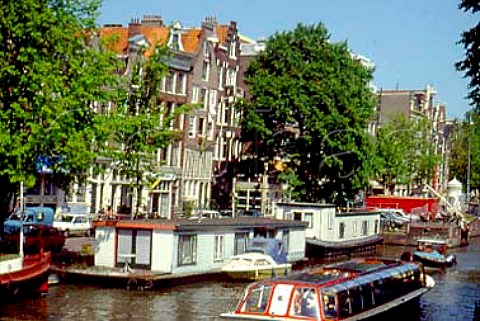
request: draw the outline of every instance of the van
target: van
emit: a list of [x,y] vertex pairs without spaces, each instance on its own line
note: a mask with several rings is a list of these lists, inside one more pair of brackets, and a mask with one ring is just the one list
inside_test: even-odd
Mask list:
[[4,223],[4,233],[8,234],[11,233],[15,233],[19,231],[20,227],[23,223],[44,225],[51,226],[53,225],[54,215],[54,210],[49,207],[27,207],[21,212],[20,210],[11,214]]

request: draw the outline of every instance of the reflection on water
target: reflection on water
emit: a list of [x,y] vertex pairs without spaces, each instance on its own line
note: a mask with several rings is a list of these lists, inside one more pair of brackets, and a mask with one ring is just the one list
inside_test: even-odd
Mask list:
[[[109,289],[76,285],[60,285],[52,287],[46,297],[35,300],[25,300],[0,307],[0,320],[116,320],[157,320],[168,321],[219,320],[218,314],[229,310],[234,306],[243,291],[245,284],[218,283],[210,282],[176,287],[149,292],[131,292],[121,289]],[[468,247],[451,250],[457,257],[458,265],[443,273],[432,274],[438,286],[421,298],[419,304],[405,307],[382,316],[377,320],[402,321],[408,320],[417,321],[469,321],[473,319],[474,302],[480,299],[480,239],[476,239]],[[400,247],[383,247],[378,254],[383,257],[398,257],[408,248]]]

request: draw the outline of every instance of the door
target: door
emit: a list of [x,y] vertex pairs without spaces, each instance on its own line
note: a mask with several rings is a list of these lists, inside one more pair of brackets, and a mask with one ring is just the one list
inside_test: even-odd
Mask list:
[[135,266],[141,266],[145,268],[150,268],[151,262],[151,231],[141,230],[136,230],[135,247]]

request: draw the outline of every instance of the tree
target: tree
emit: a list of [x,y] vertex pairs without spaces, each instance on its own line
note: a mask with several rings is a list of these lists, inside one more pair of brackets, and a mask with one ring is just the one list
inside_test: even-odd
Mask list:
[[[480,37],[478,36],[480,33],[480,21],[477,25],[468,30],[463,32],[459,43],[465,48],[465,59],[456,63],[456,70],[463,71],[466,78],[470,78],[468,98],[471,100],[471,105],[475,106],[480,113]],[[470,12],[474,14],[480,11],[480,0],[462,0],[459,5],[459,8],[466,12]]]
[[[462,182],[465,188],[468,178],[468,169],[469,157],[470,159],[470,176],[471,190],[478,189],[480,188],[480,129],[477,125],[480,120],[479,114],[471,113],[471,118],[464,121],[459,121],[454,123],[452,131],[454,135],[451,139],[451,144],[452,148],[449,166],[450,170],[450,178],[456,178]],[[470,118],[470,115],[466,117]]]
[[335,196],[351,196],[355,190],[364,183],[365,174],[362,169],[368,141],[367,122],[373,113],[375,102],[370,86],[373,70],[363,65],[351,52],[346,43],[331,43],[327,29],[321,24],[308,26],[300,24],[294,30],[276,34],[267,40],[266,50],[258,55],[250,64],[246,73],[246,79],[251,99],[241,105],[244,117],[242,124],[245,139],[256,141],[254,146],[258,146],[257,155],[263,161],[271,161],[276,157],[280,157],[290,170],[283,178],[302,184],[294,184],[295,190],[291,195],[297,195],[304,201],[334,200]]
[[376,155],[376,167],[377,179],[382,182],[389,192],[393,194],[397,184],[409,186],[414,182],[419,186],[432,179],[435,162],[439,162],[439,158],[433,149],[434,145],[431,138],[431,128],[427,119],[409,119],[403,114],[392,115],[391,120],[385,123],[378,131],[375,145]]
[[100,120],[92,108],[93,102],[101,103],[110,100],[111,91],[107,89],[116,87],[116,60],[113,54],[108,53],[102,46],[91,46],[91,31],[95,26],[95,18],[100,4],[99,0],[72,1],[52,0],[20,0],[18,1],[3,1],[0,5],[1,14],[0,21],[0,183],[3,187],[0,191],[0,215],[6,215],[13,196],[19,191],[19,183],[24,182],[26,187],[32,187],[39,175],[38,159],[57,160],[50,163],[48,170],[58,185],[67,187],[77,174],[85,172],[91,165],[97,151],[92,148],[92,141],[96,141]]

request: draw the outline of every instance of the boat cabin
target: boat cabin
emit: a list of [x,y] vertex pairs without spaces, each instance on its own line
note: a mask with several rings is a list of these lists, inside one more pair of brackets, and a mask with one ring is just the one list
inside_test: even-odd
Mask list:
[[417,240],[417,250],[419,251],[430,252],[437,251],[441,254],[445,255],[447,252],[447,241],[443,240],[435,239],[429,239],[423,238]]
[[301,202],[286,203],[280,202],[275,205],[275,217],[278,219],[284,219],[302,221],[309,223],[306,230],[306,238],[330,242],[341,242],[352,241],[367,237],[375,236],[379,234],[380,220],[380,216],[379,212],[365,211],[337,212],[335,206],[331,204],[303,203]]
[[365,260],[350,261],[284,277],[256,282],[248,286],[234,311],[222,314],[222,318],[231,319],[240,318],[244,320],[270,320],[274,317],[278,320],[349,320],[366,318],[382,312],[389,308],[411,300],[426,292],[433,284],[431,280],[427,288],[427,280],[422,265],[414,263],[406,263],[394,260],[364,259]]
[[296,221],[284,221],[267,218],[230,218],[214,219],[204,218],[196,220],[187,219],[165,220],[125,220],[99,221],[94,223],[96,248],[94,259],[94,265],[99,267],[120,268],[128,264],[128,268],[146,270],[156,273],[186,274],[191,273],[205,273],[219,271],[227,259],[235,255],[245,253],[250,240],[260,238],[269,238],[281,240],[285,250],[288,263],[305,259],[305,223]]

